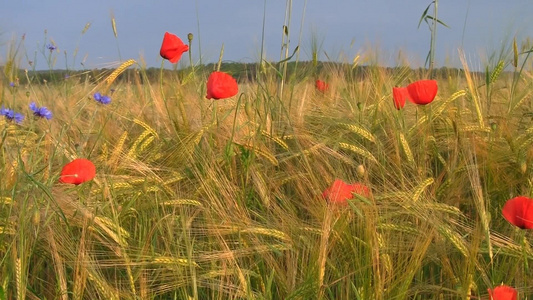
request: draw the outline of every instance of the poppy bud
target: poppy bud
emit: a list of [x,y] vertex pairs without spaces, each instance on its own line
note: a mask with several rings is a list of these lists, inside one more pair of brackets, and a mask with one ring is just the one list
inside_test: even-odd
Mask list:
[[35,210],[37,211],[34,211],[32,218],[32,222],[34,225],[38,225],[40,223],[41,219],[41,215],[39,210]]
[[192,33],[188,33],[187,37],[189,42],[189,45],[193,40],[193,34]]
[[366,171],[364,166],[362,165],[358,165],[356,169],[357,174],[359,177],[363,177],[364,176]]
[[524,174],[526,173],[527,169],[527,165],[526,161],[522,159],[519,163],[521,173]]

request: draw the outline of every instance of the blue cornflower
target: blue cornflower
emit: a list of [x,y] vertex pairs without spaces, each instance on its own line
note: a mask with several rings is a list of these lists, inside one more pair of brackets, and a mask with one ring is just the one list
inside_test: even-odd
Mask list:
[[55,45],[51,44],[50,43],[47,47],[50,51],[51,52],[57,49],[57,47]]
[[15,83],[14,82],[10,82],[9,85],[11,87],[15,87]]
[[35,102],[31,102],[29,105],[29,107],[33,112],[34,116],[35,116],[48,119],[49,121],[52,117],[52,113],[45,107],[38,107]]
[[0,115],[4,115],[7,120],[12,121],[14,120],[17,124],[20,124],[24,119],[24,115],[20,114],[21,113],[16,113],[12,110],[8,108],[4,108],[3,105],[0,109]]
[[106,105],[110,103],[111,102],[111,98],[108,96],[102,95],[99,93],[95,93],[93,96],[95,100],[101,103]]

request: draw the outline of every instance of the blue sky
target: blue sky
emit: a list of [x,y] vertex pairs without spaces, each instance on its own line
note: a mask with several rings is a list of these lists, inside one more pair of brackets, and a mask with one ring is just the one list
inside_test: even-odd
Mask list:
[[[23,52],[30,58],[22,57],[20,67],[29,69],[28,60],[35,60],[39,69],[46,69],[48,51],[43,49],[52,39],[60,51],[52,53],[56,60],[54,69],[81,68],[81,61],[87,69],[116,66],[120,60],[143,58],[148,67],[159,67],[162,60],[158,54],[164,32],[168,31],[179,36],[186,42],[188,32],[194,33],[193,50],[194,61],[198,61],[198,43],[200,38],[203,62],[216,62],[223,43],[225,48],[224,57],[225,61],[253,62],[258,60],[260,51],[263,15],[266,11],[265,38],[265,49],[267,60],[279,60],[286,1],[267,0],[265,12],[263,0],[190,0],[186,1],[106,0],[83,1],[77,0],[59,0],[37,1],[4,1],[0,13],[0,65],[5,62],[9,42],[25,36]],[[290,49],[296,48],[301,30],[300,58],[308,61],[313,37],[322,42],[321,60],[351,60],[356,54],[365,52],[369,49],[380,49],[379,62],[393,66],[400,50],[406,56],[412,66],[423,64],[429,47],[430,32],[425,24],[417,28],[420,16],[430,0],[308,0],[304,11],[304,0],[293,0]],[[520,41],[526,37],[533,37],[533,0],[448,0],[439,2],[439,18],[451,27],[439,27],[437,34],[438,66],[455,66],[459,64],[457,49],[464,48],[468,59],[474,68],[482,64],[484,57],[499,52],[502,46],[509,46],[514,36]],[[111,25],[111,13],[115,16],[119,36],[115,39]],[[91,24],[86,34],[81,33],[87,23]],[[188,63],[188,56],[184,55],[181,63]],[[171,63],[165,62],[167,68]]]

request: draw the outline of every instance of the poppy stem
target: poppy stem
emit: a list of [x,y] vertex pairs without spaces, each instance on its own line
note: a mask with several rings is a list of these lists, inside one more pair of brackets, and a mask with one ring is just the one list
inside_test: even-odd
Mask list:
[[194,78],[195,76],[195,71],[194,64],[192,58],[192,48],[193,34],[191,33],[189,33],[187,37],[188,37],[188,44],[189,48],[188,52],[191,69],[193,76]]
[[[167,114],[167,115],[171,121],[172,119],[172,118],[169,110],[164,91],[163,84],[163,80],[164,62],[165,60],[163,59],[161,63],[160,72],[160,78],[159,82],[161,97],[163,100]],[[176,125],[178,123],[173,123]],[[173,127],[176,128],[175,126]]]
[[201,39],[200,26],[199,13],[198,4],[198,0],[195,1],[196,14],[197,24],[198,36],[198,40],[199,58],[199,65],[202,66],[202,57],[201,52],[202,54],[201,47]]
[[429,71],[429,78],[433,79],[433,70],[435,62],[434,63],[435,57],[436,37],[438,18],[437,13],[438,15],[438,0],[434,0],[433,3],[434,13],[433,17],[431,35],[430,50]]
[[531,250],[528,242],[526,236],[526,231],[525,233],[522,229],[521,231],[522,239],[521,238],[522,244],[522,252],[524,256],[524,272],[525,274],[529,274],[528,255],[529,251]]

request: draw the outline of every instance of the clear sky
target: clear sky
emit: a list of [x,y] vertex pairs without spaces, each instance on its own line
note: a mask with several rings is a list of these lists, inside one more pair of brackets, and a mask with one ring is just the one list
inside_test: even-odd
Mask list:
[[[53,40],[60,51],[52,53],[56,59],[54,69],[81,68],[81,61],[87,69],[114,66],[121,60],[143,58],[148,67],[159,67],[162,60],[158,54],[164,31],[176,34],[186,43],[189,31],[195,35],[192,52],[198,62],[198,42],[201,42],[202,58],[204,62],[217,62],[221,45],[225,46],[224,61],[253,62],[259,59],[264,12],[266,13],[265,30],[265,52],[268,60],[279,60],[286,2],[281,0],[267,0],[266,7],[263,0],[104,0],[82,1],[78,0],[16,1],[4,0],[0,12],[0,65],[5,62],[9,42],[25,36],[23,53],[27,53],[29,58],[22,57],[20,67],[29,69],[28,60],[36,61],[38,70],[48,68],[46,60],[49,52],[43,48]],[[309,0],[294,0],[292,10],[290,49],[296,47],[301,31],[300,59],[308,61],[313,38],[323,43],[319,60],[352,60],[357,53],[363,53],[369,49],[380,49],[379,61],[383,64],[394,65],[399,51],[405,54],[412,66],[423,64],[429,48],[430,33],[425,23],[417,28],[421,14],[430,2],[428,0]],[[533,0],[441,0],[439,4],[439,18],[451,28],[439,26],[437,34],[437,49],[438,66],[458,66],[457,48],[464,48],[474,68],[480,65],[480,58],[499,52],[503,45],[509,47],[515,34],[519,42],[526,37],[533,37]],[[114,37],[111,25],[111,14],[115,15],[118,37]],[[82,36],[82,31],[88,22],[91,27]],[[188,56],[184,55],[181,63],[188,63]],[[167,68],[171,63],[165,62]]]

